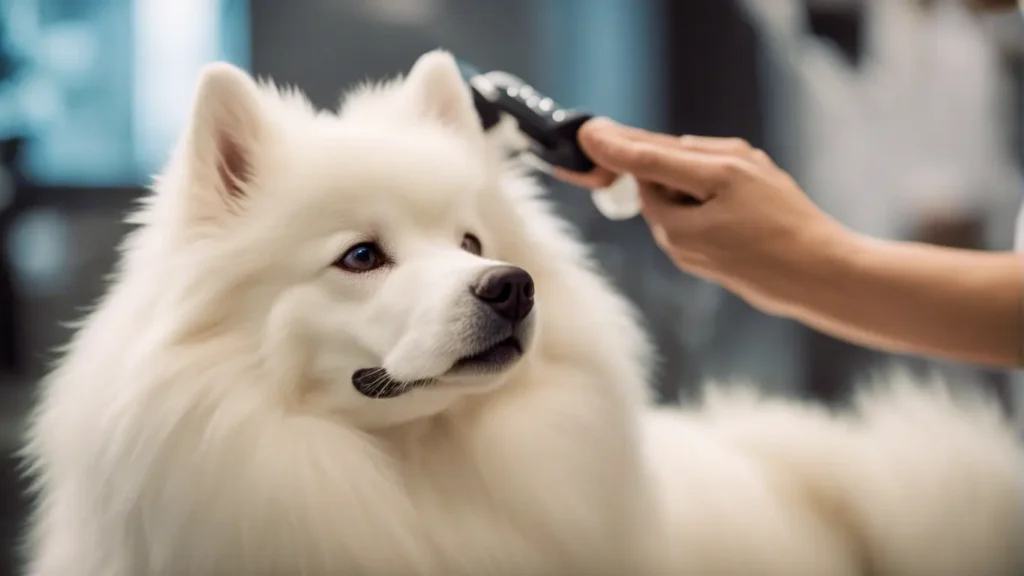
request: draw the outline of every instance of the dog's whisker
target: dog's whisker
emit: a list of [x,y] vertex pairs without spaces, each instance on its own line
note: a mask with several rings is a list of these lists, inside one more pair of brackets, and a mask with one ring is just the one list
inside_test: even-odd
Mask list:
[[431,380],[421,380],[407,381],[396,379],[382,367],[376,367],[356,371],[353,375],[352,380],[354,387],[365,396],[373,398],[391,398],[403,395],[409,391]]

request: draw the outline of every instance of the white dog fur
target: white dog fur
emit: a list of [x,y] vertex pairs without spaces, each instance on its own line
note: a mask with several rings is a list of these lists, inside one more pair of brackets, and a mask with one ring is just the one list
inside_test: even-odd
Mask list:
[[[451,56],[437,51],[423,56],[405,79],[352,93],[338,114],[316,112],[299,93],[260,84],[226,64],[210,65],[202,75],[190,125],[151,197],[137,215],[109,292],[83,324],[42,391],[25,452],[39,497],[26,548],[31,576],[336,575],[512,575],[1011,576],[1024,568],[1024,460],[1012,433],[989,401],[956,398],[939,386],[901,382],[864,397],[855,412],[836,416],[816,407],[727,391],[688,411],[651,408],[646,393],[651,352],[633,310],[599,273],[582,245],[540,196],[536,184],[504,159],[497,137],[485,136]],[[536,299],[524,356],[502,374],[446,378],[392,399],[369,399],[353,390],[353,371],[380,364],[401,380],[437,376],[466,352],[470,280],[498,262],[519,265],[535,279]],[[349,246],[370,239],[379,241],[393,262],[371,273],[355,274],[331,265]],[[459,249],[466,231],[482,239],[482,257]]]

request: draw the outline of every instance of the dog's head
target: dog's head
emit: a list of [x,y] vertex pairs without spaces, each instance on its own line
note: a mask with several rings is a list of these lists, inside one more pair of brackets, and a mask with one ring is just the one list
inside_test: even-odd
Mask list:
[[508,171],[498,144],[485,135],[453,57],[434,51],[420,58],[405,79],[358,91],[347,98],[338,114],[315,112],[300,95],[255,83],[246,73],[224,64],[211,65],[201,77],[191,124],[174,164],[159,186],[175,191],[176,200],[156,197],[170,208],[149,210],[150,218],[169,213],[182,224],[174,253],[188,253],[189,280],[180,292],[196,307],[181,313],[195,316],[188,338],[230,331],[259,334],[262,361],[277,380],[302,384],[302,390],[288,390],[372,426],[404,421],[442,410],[460,397],[494,390],[529,358],[543,307],[526,258],[528,227],[501,184]]

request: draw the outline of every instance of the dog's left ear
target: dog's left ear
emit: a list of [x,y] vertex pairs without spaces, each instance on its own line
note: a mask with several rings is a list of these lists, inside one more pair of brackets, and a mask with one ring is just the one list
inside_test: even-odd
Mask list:
[[258,87],[253,79],[244,71],[226,63],[214,63],[206,66],[201,75],[193,110],[188,138],[186,161],[196,197],[191,199],[201,216],[215,216],[219,210],[236,208],[238,204],[250,191],[256,175],[254,170],[261,143],[265,142],[266,128],[261,106]]
[[461,74],[454,58],[450,53],[442,50],[434,50],[423,55],[415,62],[404,82],[404,89],[414,105],[419,107],[422,113],[436,117],[456,129],[476,133],[482,133],[482,125],[472,100],[472,95]]

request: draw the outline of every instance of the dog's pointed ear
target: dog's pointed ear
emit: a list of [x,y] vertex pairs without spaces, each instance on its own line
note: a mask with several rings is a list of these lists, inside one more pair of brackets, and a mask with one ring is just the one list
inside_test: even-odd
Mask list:
[[206,65],[201,74],[192,114],[187,151],[187,160],[189,175],[197,192],[205,196],[200,202],[206,214],[210,216],[210,209],[235,209],[250,191],[255,177],[256,157],[265,138],[266,127],[261,107],[259,89],[254,80],[244,71],[225,62]]
[[411,98],[414,105],[424,114],[436,117],[445,123],[459,130],[482,133],[482,125],[475,108],[470,90],[463,78],[454,57],[447,51],[435,50],[424,54],[415,62],[405,80],[404,88]]

